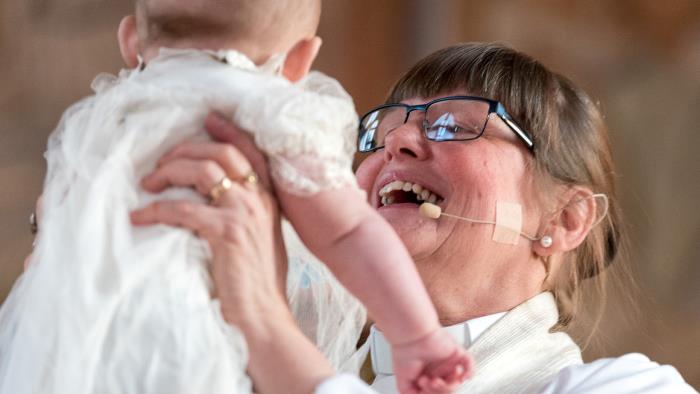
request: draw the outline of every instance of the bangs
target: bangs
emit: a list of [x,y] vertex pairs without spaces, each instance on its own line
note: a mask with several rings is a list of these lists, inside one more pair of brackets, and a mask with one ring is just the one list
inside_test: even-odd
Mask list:
[[466,94],[474,95],[500,101],[519,125],[536,137],[539,130],[545,126],[549,105],[546,101],[555,85],[552,74],[534,59],[501,45],[489,43],[466,43],[437,51],[421,61],[406,73],[397,83],[387,99],[386,103],[393,103],[416,97],[427,98],[447,94],[456,90],[465,90]]

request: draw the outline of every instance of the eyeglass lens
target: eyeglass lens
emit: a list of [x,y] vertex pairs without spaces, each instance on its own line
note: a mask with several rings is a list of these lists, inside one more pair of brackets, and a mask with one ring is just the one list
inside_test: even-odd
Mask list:
[[[431,140],[437,141],[468,140],[477,138],[483,133],[489,113],[489,103],[484,101],[456,99],[434,102],[428,107],[423,116],[423,126],[426,137]],[[367,151],[383,147],[387,135],[397,128],[403,125],[408,119],[407,113],[409,106],[389,106],[367,114],[362,120],[361,127],[360,151]]]

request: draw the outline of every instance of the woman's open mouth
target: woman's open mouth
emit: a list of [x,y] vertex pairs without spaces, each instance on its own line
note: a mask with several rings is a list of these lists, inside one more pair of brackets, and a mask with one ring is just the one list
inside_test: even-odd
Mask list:
[[394,180],[381,188],[378,193],[380,200],[380,207],[396,204],[409,203],[419,205],[424,202],[428,202],[434,204],[439,204],[444,200],[441,196],[430,190],[426,187],[419,184],[406,181]]

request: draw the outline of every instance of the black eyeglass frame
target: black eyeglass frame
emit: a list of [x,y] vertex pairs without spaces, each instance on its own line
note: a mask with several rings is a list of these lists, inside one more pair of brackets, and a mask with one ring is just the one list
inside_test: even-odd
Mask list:
[[[480,138],[484,132],[491,114],[494,113],[524,142],[530,151],[534,151],[534,143],[531,135],[519,127],[508,113],[502,103],[498,101],[478,96],[445,96],[423,104],[414,105],[410,105],[402,103],[391,103],[378,106],[366,112],[360,119],[358,141],[358,151],[364,153],[373,152],[384,147],[384,145],[378,146],[368,150],[363,150],[361,144],[362,139],[366,131],[363,131],[362,122],[371,114],[382,109],[396,107],[402,107],[406,109],[406,115],[403,124],[407,122],[412,111],[424,111],[423,128],[423,132],[426,138],[432,141],[438,142],[451,141],[467,141]],[[425,116],[429,107],[436,103],[453,100],[468,100],[485,102],[489,104],[489,108],[484,125],[478,135],[472,138],[444,140],[429,138],[427,129],[427,123]]]

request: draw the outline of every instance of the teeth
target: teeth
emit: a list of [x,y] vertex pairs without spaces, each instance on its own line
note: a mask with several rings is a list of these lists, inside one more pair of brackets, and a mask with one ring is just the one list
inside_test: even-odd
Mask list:
[[385,195],[392,191],[397,190],[403,190],[404,184],[404,182],[400,181],[393,181],[382,188],[379,193],[381,195]]
[[441,201],[436,194],[433,193],[421,185],[405,181],[396,180],[391,182],[386,185],[379,191],[379,195],[381,198],[381,205],[391,205],[396,199],[392,196],[388,196],[389,193],[396,190],[401,190],[405,192],[412,192],[415,194],[418,201],[426,201],[434,204],[437,202]]

